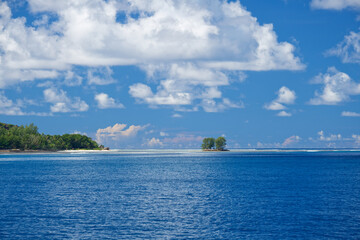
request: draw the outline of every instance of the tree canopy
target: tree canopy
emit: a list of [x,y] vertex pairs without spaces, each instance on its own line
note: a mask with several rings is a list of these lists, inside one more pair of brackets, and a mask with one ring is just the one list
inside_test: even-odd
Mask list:
[[223,136],[219,137],[215,140],[214,138],[204,138],[203,140],[202,149],[205,150],[214,150],[214,148],[219,151],[224,151],[226,146],[226,140]]
[[202,149],[205,150],[211,149],[213,148],[215,143],[215,139],[213,138],[204,138],[203,140]]
[[33,124],[22,126],[11,125],[11,124],[0,123],[0,149],[9,149],[32,150],[47,150],[54,151],[59,150],[82,149],[100,149],[99,145],[89,137],[84,135],[76,134],[50,135],[40,134],[38,131],[38,127]]
[[221,136],[222,137],[218,137],[215,141],[216,149],[221,151],[225,150],[226,144],[226,140],[225,138]]

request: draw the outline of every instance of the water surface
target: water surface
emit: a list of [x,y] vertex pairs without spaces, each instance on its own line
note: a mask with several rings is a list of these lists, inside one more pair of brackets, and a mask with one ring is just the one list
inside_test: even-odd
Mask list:
[[360,239],[360,152],[225,152],[219,153],[142,151],[83,154],[22,154],[0,155],[0,239],[148,239],[323,239]]

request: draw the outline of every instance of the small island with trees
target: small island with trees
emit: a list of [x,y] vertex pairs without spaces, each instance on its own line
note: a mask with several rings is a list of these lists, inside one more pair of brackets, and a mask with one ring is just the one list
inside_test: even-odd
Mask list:
[[223,136],[219,137],[215,140],[214,138],[205,138],[203,139],[202,150],[205,151],[230,151],[226,149],[225,150],[226,144],[226,140]]
[[108,150],[108,148],[104,148],[104,146],[100,145],[89,137],[84,135],[78,134],[50,135],[40,134],[38,131],[38,127],[33,124],[28,125],[24,126],[16,126],[16,125],[1,123],[0,121],[0,151],[4,152],[5,151],[13,152],[22,151],[32,152],[41,151],[48,151],[71,150]]

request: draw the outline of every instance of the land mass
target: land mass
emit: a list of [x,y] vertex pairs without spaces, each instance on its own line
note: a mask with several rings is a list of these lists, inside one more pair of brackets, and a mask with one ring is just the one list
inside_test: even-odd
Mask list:
[[203,149],[203,151],[218,152],[227,151],[231,151],[227,149]]
[[108,149],[100,145],[89,137],[84,135],[78,134],[50,135],[46,135],[38,132],[38,127],[33,124],[28,125],[24,126],[23,125],[19,126],[0,122],[0,152],[18,152],[22,151],[31,152],[50,151],[67,150],[75,150],[79,149],[96,150]]

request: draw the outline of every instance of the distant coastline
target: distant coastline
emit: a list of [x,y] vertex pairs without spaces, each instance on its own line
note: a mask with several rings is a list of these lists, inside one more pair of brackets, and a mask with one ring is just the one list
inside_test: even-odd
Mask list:
[[200,149],[114,149],[110,150],[100,149],[91,150],[87,149],[58,150],[53,151],[41,150],[24,150],[14,149],[0,150],[0,155],[7,154],[78,154],[83,154],[87,153],[89,154],[93,153],[114,154],[145,154],[168,153],[199,154],[203,153],[204,154],[220,153],[221,152],[231,154],[238,154],[245,153],[243,154],[260,153],[280,153],[278,154],[287,153],[310,153],[343,152],[360,152],[360,148],[347,148],[329,149],[325,148],[317,149],[251,149],[245,148],[243,149],[231,149],[227,151],[218,151],[214,150],[208,151],[204,151]]
[[229,149],[225,149],[219,150],[221,149],[204,149],[201,151],[208,152],[226,152],[231,151]]
[[42,133],[38,133],[38,127],[33,124],[23,126],[19,126],[0,122],[0,151],[8,153],[17,153],[21,152],[30,153],[51,152],[55,152],[61,150],[75,150],[79,149],[94,150],[109,150],[109,148],[100,145],[89,137],[85,135],[77,134],[49,135]]

